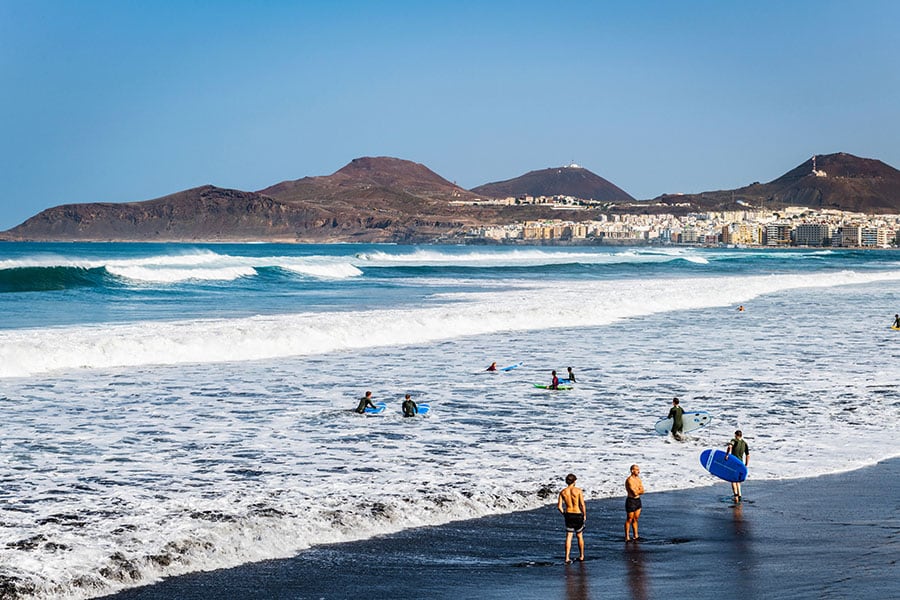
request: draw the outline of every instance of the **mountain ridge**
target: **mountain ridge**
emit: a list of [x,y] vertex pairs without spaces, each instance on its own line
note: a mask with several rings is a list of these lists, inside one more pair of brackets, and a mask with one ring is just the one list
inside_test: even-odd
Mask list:
[[[741,188],[683,195],[665,194],[649,201],[637,201],[617,186],[581,167],[571,166],[531,171],[520,177],[464,190],[421,164],[393,157],[360,157],[329,175],[287,180],[253,192],[204,185],[150,200],[136,202],[63,204],[44,210],[0,235],[5,240],[114,241],[250,241],[333,242],[344,241],[413,243],[458,240],[469,228],[551,218],[590,220],[609,213],[677,213],[755,209],[766,210],[793,205],[863,212],[900,212],[900,171],[878,160],[839,153],[814,156],[765,185],[757,182]],[[603,210],[533,204],[510,205],[480,202],[484,199],[523,195],[580,196],[572,192],[576,185],[621,199],[585,198],[604,202]]]

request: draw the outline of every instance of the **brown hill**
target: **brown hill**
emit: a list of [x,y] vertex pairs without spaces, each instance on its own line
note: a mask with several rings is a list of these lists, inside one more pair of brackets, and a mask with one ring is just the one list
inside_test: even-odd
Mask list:
[[862,158],[845,153],[816,155],[790,171],[766,184],[754,183],[748,186],[732,190],[724,190],[685,195],[663,195],[653,200],[658,203],[689,205],[681,208],[688,210],[738,210],[750,207],[770,210],[788,206],[803,206],[819,209],[831,209],[869,213],[900,213],[900,171],[878,160]]
[[332,175],[286,181],[257,192],[247,192],[205,186],[142,202],[69,204],[48,209],[4,233],[4,240],[118,240],[135,241],[158,240],[265,240],[321,242],[358,241],[426,242],[458,234],[477,224],[499,222],[501,210],[487,208],[452,206],[449,201],[477,198],[419,164],[394,158],[358,158]]
[[634,198],[624,191],[610,182],[586,169],[573,165],[562,167],[531,171],[519,177],[503,181],[485,184],[472,189],[472,193],[498,198],[526,196],[569,196],[586,200],[591,199],[602,202],[634,202]]

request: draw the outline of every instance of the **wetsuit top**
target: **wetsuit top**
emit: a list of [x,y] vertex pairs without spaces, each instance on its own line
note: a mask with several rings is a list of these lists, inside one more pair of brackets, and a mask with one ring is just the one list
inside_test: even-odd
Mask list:
[[894,323],[893,322],[893,327],[900,327],[900,317],[896,317]]
[[402,405],[402,408],[404,416],[414,416],[418,411],[417,406],[415,402],[411,400],[405,400]]
[[496,371],[497,369],[497,367],[493,364],[487,368],[486,371]]
[[678,406],[673,406],[670,410],[667,417],[673,419],[672,431],[679,431],[683,429],[683,415],[684,411],[682,407]]
[[367,407],[378,408],[372,403],[371,399],[367,397],[361,398],[357,407],[355,411],[361,414],[364,413]]
[[742,439],[735,438],[730,441],[731,449],[731,454],[744,461],[746,455],[749,454],[749,448],[746,442]]
[[569,370],[568,372],[568,376],[569,382],[574,383],[576,383],[576,379],[573,371]]

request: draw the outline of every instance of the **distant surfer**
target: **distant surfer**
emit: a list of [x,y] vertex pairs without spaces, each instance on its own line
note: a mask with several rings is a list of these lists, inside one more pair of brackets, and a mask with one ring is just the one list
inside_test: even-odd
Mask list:
[[366,408],[378,409],[371,400],[372,392],[370,391],[366,391],[364,397],[360,399],[357,407],[355,411],[360,414],[364,413]]
[[487,371],[497,371],[497,364],[496,362],[492,362],[490,366],[485,370]]
[[[639,477],[640,469],[638,465],[634,464],[630,469],[631,473],[626,480],[625,485],[627,495],[625,504],[626,512],[625,533],[626,541],[635,540],[639,540],[638,527],[638,521],[642,507],[640,496],[644,494],[644,488],[641,478]],[[630,527],[633,528],[633,537],[630,537]]]
[[564,517],[566,530],[565,549],[565,563],[571,562],[570,557],[571,544],[573,534],[577,535],[577,541],[579,549],[579,561],[584,561],[584,546],[583,533],[586,517],[586,509],[584,497],[582,490],[574,485],[577,479],[576,475],[569,473],[565,479],[567,486],[559,493],[557,507]]
[[895,318],[892,327],[899,329],[900,329],[900,314],[895,314]]
[[567,367],[568,375],[568,381],[571,383],[576,383],[576,379],[572,367]]
[[672,407],[669,412],[667,417],[673,420],[671,431],[672,435],[678,440],[682,440],[683,436],[683,417],[684,411],[680,404],[679,400],[676,396],[672,401]]
[[559,379],[555,370],[552,370],[551,374],[552,376],[551,384],[548,387],[548,389],[556,390],[559,389]]
[[411,395],[406,393],[401,409],[402,407],[403,417],[412,417],[418,414],[418,407],[416,403],[411,400]]
[[[748,467],[749,457],[749,448],[745,440],[743,440],[741,429],[734,432],[734,438],[728,444],[726,450],[726,461],[729,454],[732,455],[743,461],[744,465]],[[741,486],[740,482],[731,482],[735,502],[741,500]]]
[[737,309],[738,312],[744,312],[744,310],[745,310],[743,305],[740,305]]

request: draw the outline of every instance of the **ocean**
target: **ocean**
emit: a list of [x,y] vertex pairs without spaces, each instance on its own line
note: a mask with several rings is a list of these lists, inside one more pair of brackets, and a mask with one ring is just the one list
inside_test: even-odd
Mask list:
[[[0,596],[15,598],[91,598],[174,575],[293,555],[316,544],[367,539],[404,529],[532,509],[552,503],[566,473],[575,472],[589,500],[621,496],[629,465],[637,462],[650,492],[704,486],[715,482],[698,464],[701,449],[724,446],[738,427],[751,447],[750,480],[788,479],[848,471],[896,456],[900,394],[896,373],[900,333],[889,327],[900,306],[900,250],[496,247],[369,245],[2,243],[0,247],[0,406]],[[653,424],[666,414],[675,395],[686,410],[709,410],[713,422],[681,443],[654,433]],[[545,391],[533,387],[571,366],[579,379],[572,391]],[[367,389],[389,406],[383,415],[365,416],[350,411]],[[433,408],[424,418],[402,419],[400,404],[405,393]],[[493,363],[524,365],[508,372],[484,372]]]

